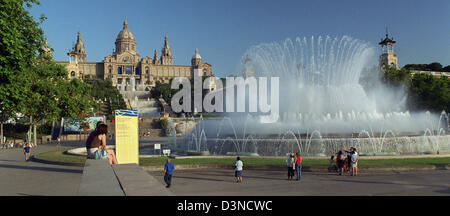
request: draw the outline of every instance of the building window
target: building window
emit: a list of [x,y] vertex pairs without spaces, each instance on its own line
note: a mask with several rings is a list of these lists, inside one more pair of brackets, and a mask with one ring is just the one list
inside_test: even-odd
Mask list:
[[76,74],[73,70],[71,73],[71,77],[74,77]]
[[122,84],[122,78],[118,78],[117,80],[117,84]]
[[140,71],[139,68],[135,68],[135,73],[136,75],[140,75]]
[[132,74],[132,67],[130,66],[126,66],[126,74]]
[[110,74],[112,73],[112,67],[110,65],[108,69]]
[[118,70],[118,74],[122,74],[122,69],[119,65]]
[[146,67],[146,74],[149,74],[149,69],[150,68]]
[[130,78],[126,78],[126,84],[130,84]]

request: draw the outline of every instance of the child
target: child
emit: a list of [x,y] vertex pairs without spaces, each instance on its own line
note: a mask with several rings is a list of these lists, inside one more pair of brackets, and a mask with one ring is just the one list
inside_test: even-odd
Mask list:
[[329,162],[329,166],[328,170],[329,172],[336,171],[337,171],[337,169],[336,165],[333,164],[334,160],[334,155],[332,155]]
[[30,152],[30,147],[28,142],[24,148],[24,153],[26,162],[30,161],[29,160]]

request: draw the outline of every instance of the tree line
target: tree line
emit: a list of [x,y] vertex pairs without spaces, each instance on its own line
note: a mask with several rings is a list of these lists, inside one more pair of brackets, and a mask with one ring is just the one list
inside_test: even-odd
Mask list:
[[450,72],[450,65],[443,67],[443,65],[441,63],[437,62],[432,62],[434,63],[426,64],[408,64],[403,67],[408,70],[429,71],[446,72]]
[[406,86],[408,92],[407,104],[410,110],[418,111],[423,110],[427,110],[437,112],[445,111],[450,112],[450,81],[446,76],[436,77],[430,74],[421,73],[413,74],[410,67],[405,67],[400,69],[390,68],[385,71],[383,75],[382,81],[389,86],[396,87],[404,85]]
[[[45,122],[52,122],[64,118],[81,119],[85,117],[94,115],[99,109],[99,101],[105,98],[120,100],[110,92],[102,93],[98,92],[109,88],[99,88],[99,82],[95,81],[87,82],[77,79],[70,79],[64,66],[55,63],[52,59],[51,53],[52,49],[47,46],[44,33],[40,26],[47,18],[43,14],[36,20],[30,15],[29,10],[32,6],[41,4],[36,0],[0,0],[0,127],[0,137],[3,137],[3,126],[9,119],[27,119],[29,124],[29,132],[33,131],[34,137],[28,137],[35,145],[37,141],[36,126]],[[119,102],[117,107],[123,107],[123,103]],[[104,87],[108,86],[107,82]]]

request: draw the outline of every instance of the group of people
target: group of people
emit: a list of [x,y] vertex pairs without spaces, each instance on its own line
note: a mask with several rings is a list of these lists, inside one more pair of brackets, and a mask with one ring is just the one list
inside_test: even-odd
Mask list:
[[286,160],[288,171],[288,180],[292,180],[296,172],[297,176],[296,174],[296,180],[299,181],[301,180],[301,176],[302,160],[301,156],[299,152],[298,151],[294,157],[294,154],[290,154],[287,160]]
[[[290,154],[289,158],[286,160],[288,169],[288,180],[292,180],[294,179],[294,175],[296,172],[296,180],[299,181],[301,180],[302,159],[299,152],[297,152],[295,157],[294,154]],[[168,158],[164,166],[164,180],[168,186],[165,187],[169,188],[171,184],[172,174],[173,174],[174,166],[170,161]],[[234,169],[235,173],[236,183],[242,183],[243,179],[242,177],[243,175],[243,163],[239,156],[238,156],[234,165]]]
[[330,159],[329,172],[334,170],[339,173],[337,174],[340,175],[344,175],[345,171],[348,173],[352,172],[351,173],[352,176],[356,176],[358,172],[358,167],[359,155],[356,149],[357,148],[352,147],[348,150],[342,150],[336,153],[336,165],[333,165],[334,159],[334,154]]

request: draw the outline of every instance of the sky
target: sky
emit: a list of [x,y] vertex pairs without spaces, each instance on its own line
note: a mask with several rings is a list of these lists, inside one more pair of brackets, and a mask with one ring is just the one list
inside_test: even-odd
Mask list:
[[260,43],[281,42],[287,38],[319,36],[327,36],[338,37],[346,35],[367,42],[378,50],[378,42],[385,37],[386,26],[390,35],[396,40],[395,52],[399,60],[399,65],[438,62],[445,66],[450,64],[450,0],[429,0],[425,1],[409,0],[381,0],[375,1],[363,0],[317,0],[313,1],[293,0],[148,0],[79,0],[75,1],[65,0],[40,0],[40,5],[35,6],[29,11],[36,19],[43,13],[48,19],[41,25],[47,38],[49,46],[54,49],[54,60],[68,61],[67,53],[76,40],[78,30],[81,31],[87,54],[87,62],[101,62],[105,56],[111,55],[117,35],[123,27],[123,20],[127,19],[130,31],[134,34],[137,42],[137,50],[141,57],[148,56],[152,58],[155,48],[160,55],[166,33],[171,47],[175,65],[190,65],[190,60],[197,47],[204,62],[212,64],[214,74],[221,78],[233,73],[247,49]]

